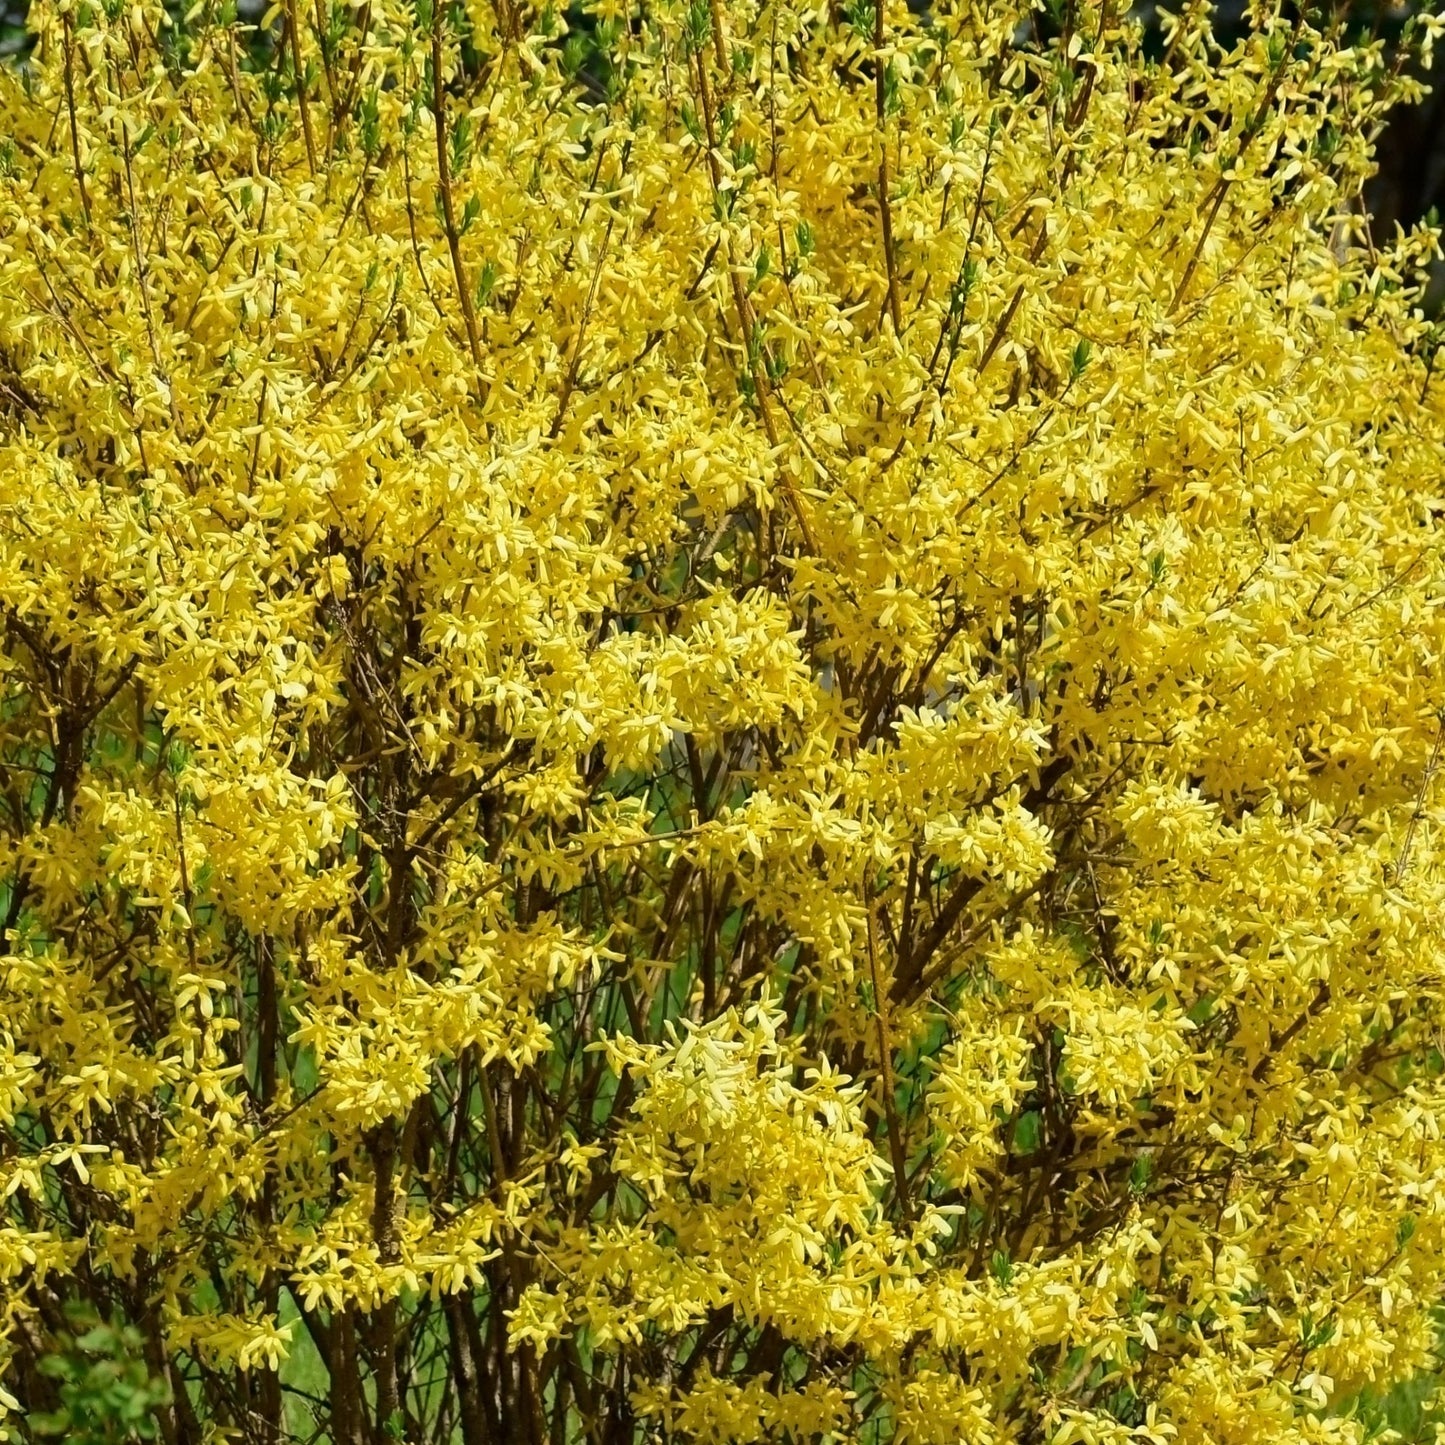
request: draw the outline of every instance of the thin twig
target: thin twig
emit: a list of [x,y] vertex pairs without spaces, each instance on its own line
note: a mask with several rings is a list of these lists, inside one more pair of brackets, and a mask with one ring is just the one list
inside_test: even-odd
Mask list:
[[884,1107],[895,1186],[901,1211],[905,1219],[911,1221],[912,1213],[908,1185],[907,1163],[897,1112],[892,1061],[892,1046],[888,1019],[889,995],[882,987],[878,963],[874,903],[869,886],[865,881],[864,896],[866,919],[866,936],[884,1099]]
[[884,16],[885,0],[875,0],[874,52],[875,80],[875,110],[880,143],[878,179],[882,231],[888,287],[888,307],[896,336],[901,336],[902,324],[891,209],[887,138],[886,89],[886,69],[883,52],[885,33]]
[[305,75],[300,48],[296,0],[287,0],[285,12],[286,22],[292,57],[298,103],[302,122],[302,129],[310,174],[314,177],[317,171],[316,154],[306,92]]
[[596,259],[588,292],[579,324],[568,372],[562,389],[557,412],[549,431],[550,439],[556,439],[560,433],[568,406],[578,379],[588,323],[593,309],[603,268],[615,222],[615,214],[609,217],[603,240]]
[[433,110],[435,123],[439,189],[441,196],[446,236],[464,318],[468,343],[481,391],[481,400],[485,406],[487,388],[484,376],[478,322],[460,248],[460,234],[457,226],[449,162],[443,70],[442,4],[435,3],[433,9],[432,45],[433,83]]
[[1430,786],[1438,769],[1445,732],[1445,714],[1437,722],[1437,733],[1421,783],[1415,806],[1406,828],[1399,854],[1391,870],[1390,881],[1397,886],[1402,880],[1407,870],[1417,828],[1424,815]]

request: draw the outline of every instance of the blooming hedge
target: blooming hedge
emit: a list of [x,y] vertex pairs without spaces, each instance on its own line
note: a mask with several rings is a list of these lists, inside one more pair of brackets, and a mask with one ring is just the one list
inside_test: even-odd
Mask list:
[[144,1341],[164,1445],[222,1441],[848,1441],[991,1445],[1354,1445],[1376,1428],[1367,1402],[1431,1365],[1445,1260],[1445,847],[1436,782],[1445,705],[1445,394],[1418,296],[1437,234],[1373,235],[1357,201],[1385,109],[1418,89],[1403,58],[1347,43],[1331,16],[1266,6],[1225,53],[1201,4],[1166,19],[1162,50],[1112,1],[944,0],[921,17],[894,0],[667,0],[558,12],[519,0],[284,0],[253,30],[226,4],[40,0],[33,57],[0,72],[0,1352],[12,1432],[57,1403],[44,1360],[77,1300]]

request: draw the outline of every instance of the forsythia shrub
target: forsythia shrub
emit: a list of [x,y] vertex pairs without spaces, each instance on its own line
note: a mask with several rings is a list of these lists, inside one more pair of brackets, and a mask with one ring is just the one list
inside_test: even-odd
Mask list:
[[1415,73],[1324,17],[1265,10],[1226,54],[1196,4],[1151,39],[1109,0],[1022,14],[1005,0],[950,0],[918,18],[894,0],[667,0],[562,14],[517,0],[286,0],[251,30],[225,4],[42,0],[33,58],[0,74],[0,1198],[0,1354],[12,1432],[61,1409],[47,1357],[76,1307],[131,1333],[164,1442],[900,1441],[924,1445],[1286,1445],[1366,1439],[1372,1399],[1431,1366],[1445,1273],[1445,846],[1436,776],[1445,706],[1445,390],[1417,301],[1435,233],[1372,238],[1358,205],[1380,119]]

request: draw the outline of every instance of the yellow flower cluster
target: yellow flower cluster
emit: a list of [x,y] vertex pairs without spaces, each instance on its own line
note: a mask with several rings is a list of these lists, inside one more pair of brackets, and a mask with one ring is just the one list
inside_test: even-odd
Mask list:
[[1264,0],[1227,50],[1196,3],[1149,33],[1111,0],[937,0],[660,0],[559,10],[527,0],[284,0],[251,28],[226,0],[37,0],[34,55],[0,75],[0,1401],[20,1413],[58,1408],[45,1360],[76,1297],[140,1329],[165,1443],[683,1441],[1026,1445],[1358,1445],[1380,1395],[1431,1365],[1445,1269],[1445,783],[1445,391],[1419,289],[1437,234],[1373,235],[1358,202],[1377,130],[1442,26],[1419,18],[1396,56],[1299,7]]

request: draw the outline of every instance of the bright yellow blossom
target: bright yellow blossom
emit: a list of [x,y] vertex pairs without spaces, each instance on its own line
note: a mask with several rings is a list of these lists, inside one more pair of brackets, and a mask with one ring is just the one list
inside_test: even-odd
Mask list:
[[[1437,233],[1371,235],[1358,201],[1384,111],[1419,91],[1410,69],[1323,19],[1265,3],[1227,51],[1196,4],[1151,35],[1108,0],[1052,4],[674,0],[566,11],[524,0],[280,2],[252,29],[226,4],[39,0],[34,57],[0,75],[0,1402],[22,1413],[56,1408],[41,1362],[75,1297],[140,1329],[166,1442],[898,1441],[900,1445],[1359,1445],[1370,1399],[1431,1365],[1445,1270],[1444,393],[1420,285]],[[1418,19],[1408,43],[1427,56],[1441,24]]]

